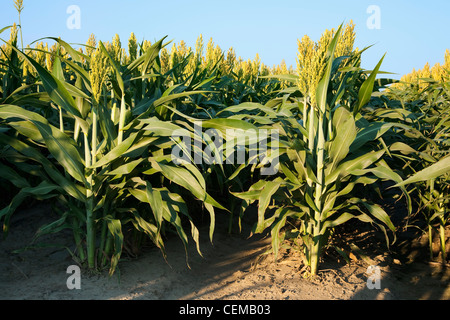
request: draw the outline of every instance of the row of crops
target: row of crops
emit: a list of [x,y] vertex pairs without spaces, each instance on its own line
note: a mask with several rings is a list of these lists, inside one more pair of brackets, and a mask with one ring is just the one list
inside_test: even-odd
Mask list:
[[0,38],[10,31],[10,40],[2,40],[0,60],[0,187],[3,195],[0,216],[4,237],[9,233],[11,216],[30,198],[51,203],[59,219],[38,229],[35,237],[70,229],[73,235],[72,257],[90,270],[107,269],[113,275],[122,254],[126,238],[137,248],[149,240],[166,255],[164,243],[170,234],[176,234],[186,247],[192,240],[201,255],[199,223],[208,220],[209,236],[213,241],[217,214],[238,218],[238,223],[253,208],[257,213],[252,233],[269,232],[275,255],[288,232],[303,253],[311,275],[317,274],[323,252],[335,228],[353,219],[372,225],[384,234],[388,245],[396,240],[396,226],[392,221],[391,212],[383,210],[383,197],[362,197],[356,190],[363,187],[379,195],[387,187],[398,190],[396,200],[410,216],[420,217],[430,236],[437,232],[440,237],[442,260],[446,262],[445,231],[449,221],[450,125],[450,77],[448,65],[441,66],[440,78],[413,76],[402,82],[380,78],[382,59],[371,71],[360,68],[364,50],[354,49],[354,25],[350,23],[323,33],[317,43],[306,36],[299,40],[296,71],[283,64],[271,67],[264,65],[257,55],[254,60],[238,59],[232,48],[225,52],[211,40],[205,45],[200,35],[193,50],[183,42],[174,43],[164,38],[154,43],[137,41],[133,33],[125,49],[117,35],[111,42],[97,41],[93,35],[84,46],[76,48],[59,38],[41,39],[31,47],[20,44],[17,26],[2,28]]

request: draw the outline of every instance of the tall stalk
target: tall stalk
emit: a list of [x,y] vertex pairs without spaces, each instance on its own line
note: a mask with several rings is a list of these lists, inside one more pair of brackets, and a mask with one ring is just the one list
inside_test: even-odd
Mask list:
[[[98,136],[98,119],[99,103],[100,103],[103,90],[103,86],[107,73],[107,59],[101,48],[97,48],[91,58],[91,66],[90,75],[92,87],[92,104],[91,111],[92,115],[91,148],[90,161],[86,163],[86,167],[88,168],[96,165]],[[94,210],[96,206],[94,188],[94,177],[96,174],[96,168],[91,168],[87,177],[86,196],[87,201],[86,208],[87,247],[88,263],[89,268],[95,268],[95,252],[96,248],[95,241],[96,228],[95,221],[95,214]],[[88,139],[85,134],[85,146],[88,145]]]
[[324,181],[324,161],[325,139],[324,130],[325,122],[325,118],[323,113],[319,110],[318,132],[317,149],[316,147],[317,159],[317,173],[316,171],[317,182],[315,186],[315,194],[314,198],[317,211],[315,211],[314,221],[313,240],[313,249],[311,253],[311,274],[316,275],[319,261],[321,246],[322,242],[321,239],[323,235],[320,234],[321,230],[322,212],[322,204],[321,200]]
[[439,228],[440,232],[440,240],[442,259],[443,263],[446,263],[447,256],[446,253],[446,245],[445,240],[446,242],[445,231],[445,222],[443,219],[444,214],[441,219]]
[[[87,201],[86,206],[86,244],[87,250],[88,264],[89,268],[95,268],[95,232],[94,225],[93,208],[94,210],[93,201],[93,175],[92,173],[87,177],[86,196]],[[92,163],[92,155],[89,146],[88,137],[86,133],[84,133],[85,159],[86,167],[90,167]]]
[[21,22],[21,13],[24,8],[23,4],[23,0],[15,0],[14,3],[14,5],[16,9],[18,12],[18,16],[20,29],[21,43],[21,50],[23,51],[24,48],[23,43],[22,25]]
[[123,91],[122,95],[120,111],[119,118],[118,137],[118,145],[120,145],[122,143],[123,139],[123,130],[125,123],[126,106],[125,101],[125,94]]

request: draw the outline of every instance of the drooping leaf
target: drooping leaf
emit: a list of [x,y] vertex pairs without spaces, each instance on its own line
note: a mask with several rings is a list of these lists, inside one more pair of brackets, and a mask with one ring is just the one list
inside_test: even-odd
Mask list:
[[10,204],[1,210],[0,211],[0,220],[4,220],[3,226],[3,230],[5,237],[9,231],[10,219],[12,215],[16,210],[23,202],[26,198],[30,196],[39,199],[39,198],[46,199],[50,197],[54,197],[56,195],[51,195],[51,193],[59,188],[58,186],[47,181],[42,181],[38,186],[34,187],[26,187],[21,189],[17,195],[15,195]]
[[86,201],[86,190],[81,186],[76,184],[71,180],[67,178],[59,172],[52,162],[45,157],[37,150],[33,148],[21,141],[15,138],[0,133],[0,142],[9,145],[22,154],[39,163],[43,166],[42,167],[51,179],[58,185],[62,188],[72,197],[83,203]]
[[409,184],[434,179],[442,175],[446,174],[450,172],[450,156],[446,156],[448,157],[443,158],[437,162],[422,170],[414,174],[407,179],[399,183],[394,186],[395,187],[403,186]]
[[151,183],[147,181],[146,190],[147,198],[147,202],[149,203],[153,213],[155,220],[157,228],[157,241],[159,240],[163,219],[163,213],[165,206],[163,203],[161,194],[158,190],[154,190],[152,187]]
[[114,252],[111,258],[111,263],[109,273],[110,277],[113,275],[116,268],[120,259],[122,253],[123,241],[122,224],[120,220],[112,218],[113,217],[109,215],[104,218],[107,222],[107,225],[110,233],[113,237],[114,243]]
[[166,178],[175,183],[190,191],[195,197],[202,201],[206,200],[206,192],[194,175],[189,171],[186,168],[174,166],[156,162],[152,162],[152,166],[157,170],[161,172]]
[[12,46],[11,48],[15,50],[25,58],[35,69],[39,75],[42,81],[42,83],[47,93],[54,103],[62,108],[70,115],[77,119],[83,131],[88,134],[89,127],[86,121],[82,117],[78,109],[74,99],[68,91],[63,83],[54,76],[32,58],[22,52],[16,48]]
[[335,170],[325,177],[325,184],[328,185],[334,182],[339,177],[343,178],[353,173],[351,171],[364,169],[377,161],[385,152],[383,149],[378,151],[374,151],[360,156],[353,159],[350,159],[341,163]]
[[84,162],[79,153],[77,148],[73,144],[73,140],[58,129],[50,125],[37,121],[32,121],[40,131],[48,149],[57,160],[71,176],[82,183],[86,184],[86,179],[84,173]]
[[350,152],[354,152],[364,145],[369,141],[373,141],[379,138],[395,125],[394,123],[373,122],[366,127],[361,130],[357,133],[356,137],[350,147]]
[[255,230],[256,234],[261,232],[265,229],[264,227],[264,223],[266,210],[274,194],[279,188],[281,184],[281,180],[277,180],[275,181],[267,181],[265,184],[264,188],[261,192],[259,196],[258,214],[258,218],[257,225]]
[[133,133],[126,139],[120,144],[111,150],[105,155],[100,158],[92,167],[92,168],[96,168],[101,167],[107,165],[121,156],[129,150],[129,149],[137,138],[139,133]]

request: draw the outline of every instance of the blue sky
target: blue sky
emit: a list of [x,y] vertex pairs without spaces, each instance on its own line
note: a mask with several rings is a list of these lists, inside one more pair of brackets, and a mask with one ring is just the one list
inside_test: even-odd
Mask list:
[[[245,59],[253,58],[257,52],[265,64],[271,65],[280,63],[283,58],[288,65],[294,65],[297,49],[297,40],[306,34],[316,41],[324,30],[338,27],[340,23],[353,20],[356,26],[356,46],[361,48],[374,44],[363,56],[362,67],[372,69],[386,52],[387,54],[381,69],[399,74],[391,77],[397,78],[415,68],[422,68],[427,61],[432,65],[438,62],[443,63],[445,50],[450,47],[450,36],[448,29],[448,14],[450,10],[450,0],[417,1],[411,0],[346,0],[338,1],[324,0],[320,1],[284,0],[229,0],[225,1],[185,0],[158,1],[148,0],[51,0],[24,0],[25,9],[22,14],[24,45],[43,37],[60,37],[69,43],[85,43],[92,32],[102,41],[110,41],[117,32],[125,47],[130,34],[134,32],[139,40],[157,40],[165,36],[177,42],[183,40],[193,47],[198,34],[202,34],[206,43],[210,37],[224,50],[234,46],[237,55]],[[0,28],[19,21],[12,0],[0,0]],[[80,7],[80,29],[69,29],[66,23],[70,15],[66,10],[71,4]],[[369,5],[376,5],[379,9],[380,28],[368,29],[367,22],[375,12],[367,12]],[[8,38],[4,32],[1,37]]]

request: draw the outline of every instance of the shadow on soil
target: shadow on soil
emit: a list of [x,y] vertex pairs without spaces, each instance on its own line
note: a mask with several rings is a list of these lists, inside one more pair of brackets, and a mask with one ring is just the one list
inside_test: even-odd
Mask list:
[[[188,248],[188,261],[191,267],[187,268],[185,248],[177,238],[167,241],[168,262],[165,262],[158,248],[146,248],[139,258],[124,258],[116,275],[109,279],[106,274],[90,275],[82,272],[82,290],[68,290],[66,286],[66,267],[75,263],[64,248],[45,248],[13,253],[22,246],[26,246],[43,220],[56,219],[46,206],[30,210],[17,213],[12,221],[14,226],[8,239],[0,241],[0,298],[5,299],[146,299],[150,300],[201,299],[294,299],[354,299],[361,300],[384,299],[435,299],[450,300],[450,268],[445,268],[435,261],[429,261],[426,237],[419,237],[412,228],[398,234],[396,243],[387,252],[383,233],[363,224],[359,225],[354,223],[347,229],[337,230],[341,238],[335,240],[345,243],[354,242],[366,254],[364,263],[361,254],[356,262],[348,264],[339,262],[336,254],[327,256],[321,267],[321,280],[316,282],[302,279],[301,270],[303,265],[300,258],[288,253],[274,265],[269,255],[263,255],[269,247],[271,239],[261,236],[248,238],[249,226],[243,223],[244,233],[228,235],[226,230],[217,229],[213,245],[209,242],[207,228],[201,229],[201,249],[204,257],[199,256],[193,243]],[[370,289],[365,285],[369,275],[365,272],[368,265],[378,266],[381,272],[380,289]],[[49,241],[71,242],[70,233],[50,236]],[[217,218],[217,226],[227,226],[227,216]]]
[[[450,300],[450,274],[449,261],[443,262],[440,254],[438,237],[434,237],[433,250],[433,259],[430,259],[430,253],[428,245],[428,235],[417,228],[399,228],[396,234],[396,242],[388,248],[382,232],[373,230],[369,231],[365,225],[353,225],[352,233],[342,236],[347,241],[352,241],[363,253],[358,258],[364,259],[365,264],[377,267],[380,272],[379,288],[370,289],[366,285],[355,293],[351,299],[362,300],[380,299],[417,300],[421,299],[430,300]],[[369,269],[365,276],[371,283],[375,283],[375,273]],[[446,240],[450,239],[450,227],[446,228]]]

